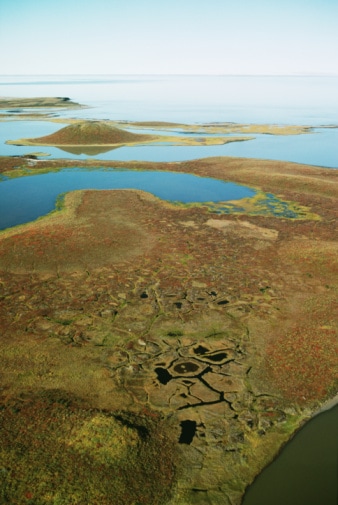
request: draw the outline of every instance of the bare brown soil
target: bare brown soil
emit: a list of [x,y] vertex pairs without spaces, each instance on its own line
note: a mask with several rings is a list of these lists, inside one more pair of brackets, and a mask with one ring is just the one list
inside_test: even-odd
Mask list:
[[[212,214],[202,207],[182,208],[171,206],[146,193],[135,191],[87,191],[68,195],[65,211],[0,234],[1,304],[0,312],[2,369],[2,404],[6,406],[38,391],[60,390],[83,401],[93,409],[115,412],[122,410],[151,419],[155,414],[166,420],[159,433],[151,427],[155,437],[176,438],[176,477],[168,475],[165,485],[171,485],[171,497],[160,497],[158,502],[174,505],[203,504],[239,504],[246,486],[273,457],[298,426],[324,401],[334,395],[337,385],[337,320],[336,316],[338,260],[337,225],[337,171],[282,162],[226,158],[216,158],[182,163],[117,163],[121,166],[188,172],[251,185],[307,207],[318,219],[291,220],[265,216]],[[25,165],[26,159],[4,159],[0,160],[1,171],[9,171]],[[35,171],[50,166],[81,166],[84,162],[37,162]],[[182,440],[188,420],[195,428],[191,442]]]

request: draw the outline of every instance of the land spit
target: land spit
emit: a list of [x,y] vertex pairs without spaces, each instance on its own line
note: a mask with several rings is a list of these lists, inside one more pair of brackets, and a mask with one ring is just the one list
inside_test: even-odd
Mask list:
[[[44,503],[84,503],[143,503],[179,505],[238,505],[246,487],[301,425],[327,400],[334,396],[337,384],[337,324],[334,307],[337,299],[337,171],[282,162],[228,158],[212,158],[181,163],[99,162],[103,166],[186,172],[246,184],[308,209],[304,219],[277,218],[249,208],[246,214],[216,215],[203,206],[177,207],[140,191],[86,191],[67,194],[64,209],[37,221],[0,233],[2,390],[1,395],[1,467],[5,469],[1,493],[10,503],[22,503],[22,498]],[[39,160],[31,171],[97,165],[98,161]],[[1,171],[14,175],[27,168],[30,160],[23,158],[0,158]]]

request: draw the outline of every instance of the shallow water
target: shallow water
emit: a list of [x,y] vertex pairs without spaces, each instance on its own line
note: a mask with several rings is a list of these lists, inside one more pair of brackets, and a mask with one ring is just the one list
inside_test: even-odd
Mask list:
[[[39,152],[48,154],[45,158],[49,157],[59,159],[67,158],[72,159],[81,159],[94,158],[100,160],[112,160],[129,161],[133,160],[146,161],[183,161],[214,156],[232,156],[289,161],[333,168],[338,168],[338,129],[320,128],[314,129],[313,133],[289,136],[282,136],[262,134],[253,134],[254,140],[232,143],[216,146],[180,146],[157,144],[140,146],[112,148],[103,147],[101,153],[95,152],[91,155],[88,149],[84,152],[79,148],[79,152],[71,153],[72,148],[63,149],[49,146],[18,146],[5,144],[6,140],[37,137],[53,133],[63,127],[63,125],[44,121],[7,121],[0,123],[0,151],[2,155],[13,156]],[[165,132],[158,130],[149,131],[133,129],[132,132],[143,132],[177,136],[182,135],[187,136],[177,131],[173,132]],[[226,136],[232,136],[241,137],[240,133]],[[196,134],[188,136],[204,136]]]
[[[95,108],[75,111],[77,117],[104,119],[149,120],[156,120],[180,122],[229,122],[276,123],[318,125],[337,123],[338,113],[338,77],[334,76],[162,76],[113,75],[89,76],[1,76],[0,81],[0,95],[10,97],[65,96]],[[61,114],[66,117],[74,117],[74,111],[69,110]]]
[[[132,121],[165,121],[189,123],[218,122],[292,124],[316,126],[316,134],[291,136],[256,135],[256,140],[219,146],[159,146],[123,147],[93,155],[97,159],[112,160],[177,161],[213,156],[237,156],[290,161],[334,168],[338,168],[338,128],[330,129],[319,128],[324,125],[338,126],[338,77],[252,76],[72,76],[29,76],[19,77],[3,76],[0,80],[0,95],[9,97],[66,96],[90,107],[78,110],[54,110],[55,115],[66,118],[123,120]],[[3,140],[45,135],[53,132],[63,126],[59,124],[50,126],[45,122],[36,122],[35,126],[18,126],[16,132],[6,123],[0,123],[0,154],[18,155],[41,150],[56,158],[88,158],[88,154],[74,154],[52,147],[17,147],[4,145]]]

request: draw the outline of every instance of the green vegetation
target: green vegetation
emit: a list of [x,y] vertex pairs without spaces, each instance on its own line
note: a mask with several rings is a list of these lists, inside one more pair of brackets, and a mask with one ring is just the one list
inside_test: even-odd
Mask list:
[[61,391],[46,391],[32,396],[23,396],[15,402],[0,406],[0,500],[2,504],[20,505],[24,503],[38,505],[81,505],[85,504],[116,505],[157,505],[169,496],[174,474],[172,440],[163,430],[163,422],[158,415],[145,411],[141,414],[112,413],[85,408],[84,404]]

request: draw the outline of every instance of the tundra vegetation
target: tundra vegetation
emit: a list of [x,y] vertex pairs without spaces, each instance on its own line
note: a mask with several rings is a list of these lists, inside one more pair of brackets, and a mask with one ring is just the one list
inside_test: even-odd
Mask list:
[[[337,171],[283,162],[229,158],[210,158],[179,163],[119,162],[119,167],[186,172],[249,185],[259,190],[259,195],[273,194],[299,211],[293,218],[267,212],[259,199],[238,212],[222,213],[207,206],[177,206],[140,191],[82,191],[66,194],[61,209],[36,221],[0,232],[0,311],[1,337],[0,462],[1,473],[0,494],[3,503],[66,504],[101,503],[181,505],[239,505],[246,487],[308,418],[327,400],[333,397],[337,386],[337,321],[334,315],[337,296]],[[97,166],[98,161],[38,160],[33,168],[26,157],[1,157],[0,172],[9,175],[68,167]],[[100,162],[101,166],[115,166],[114,162]]]

